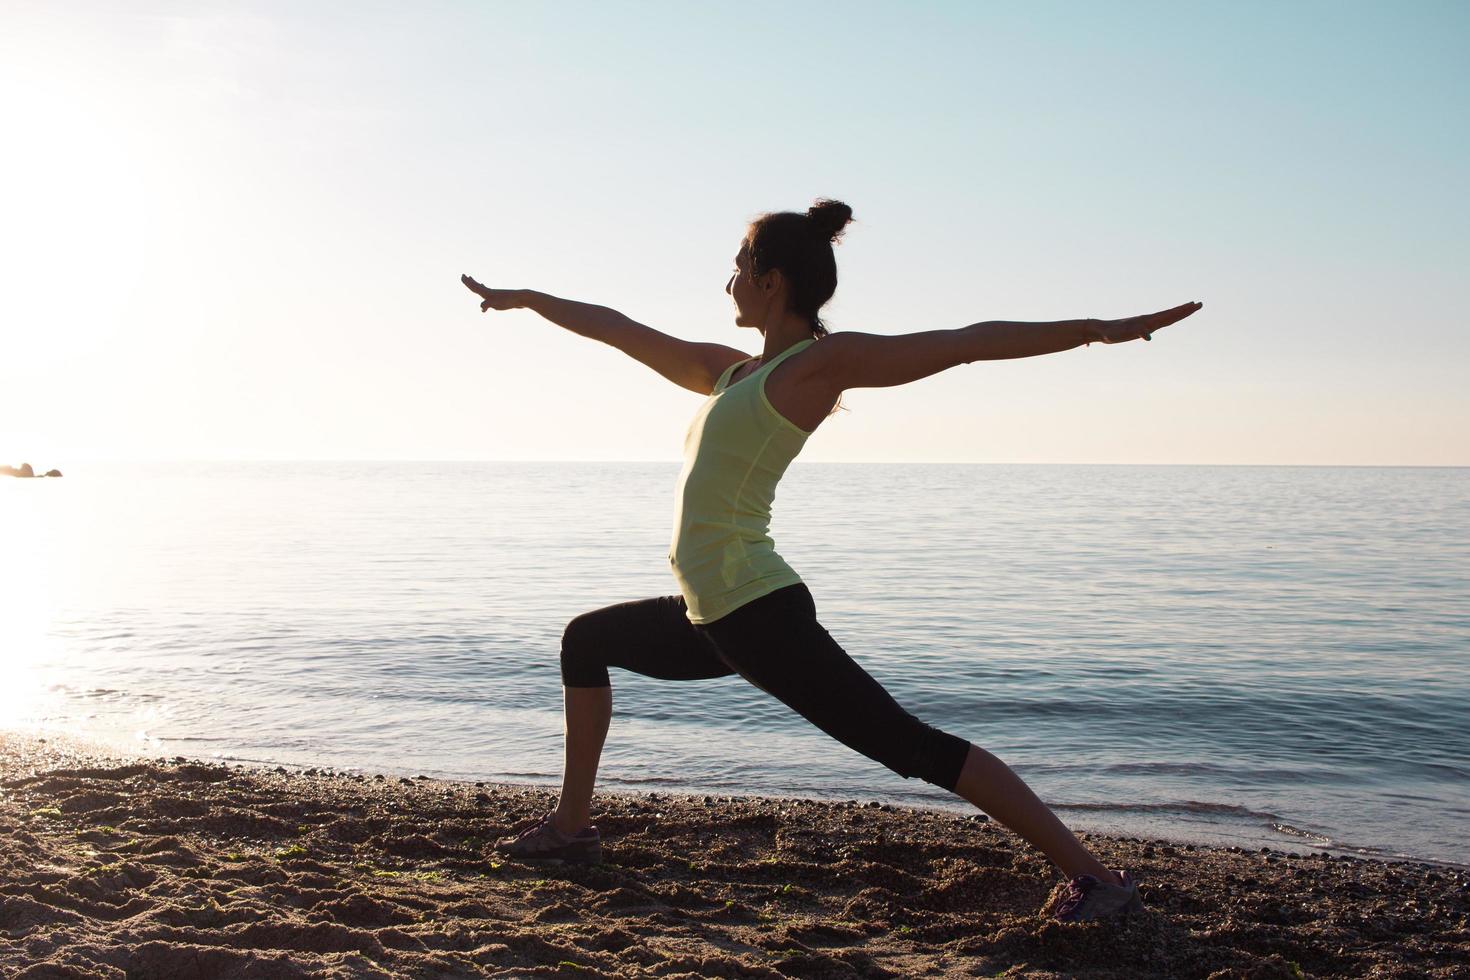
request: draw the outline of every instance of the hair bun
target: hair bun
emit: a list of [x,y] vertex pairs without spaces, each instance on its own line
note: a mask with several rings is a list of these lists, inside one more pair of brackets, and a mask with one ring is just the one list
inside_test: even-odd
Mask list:
[[834,242],[839,240],[845,227],[852,218],[852,209],[842,202],[830,199],[819,199],[807,210],[806,215],[815,230],[826,240]]

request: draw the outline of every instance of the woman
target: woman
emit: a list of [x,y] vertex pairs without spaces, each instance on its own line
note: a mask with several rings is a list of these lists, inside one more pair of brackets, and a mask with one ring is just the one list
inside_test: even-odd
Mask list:
[[561,653],[566,725],[564,781],[558,806],[518,836],[501,841],[496,849],[516,857],[600,861],[600,835],[589,819],[594,780],[611,715],[610,666],[673,681],[739,674],[853,749],[908,778],[918,777],[964,797],[1042,851],[1069,880],[1045,911],[1068,922],[1142,908],[1132,876],[1105,868],[1005,763],[977,746],[926,724],[904,710],[817,622],[812,596],[800,578],[776,553],[767,531],[776,484],[805,441],[833,410],[844,389],[902,385],[966,362],[1054,353],[1095,341],[1111,344],[1137,339],[1194,313],[1200,303],[1117,321],[1086,319],[1036,323],[989,321],[960,328],[892,336],[845,332],[830,336],[817,313],[836,291],[833,246],[853,214],[844,203],[820,199],[805,213],[766,213],[749,225],[726,289],[737,307],[736,326],[757,329],[764,342],[757,358],[721,344],[687,342],[658,332],[613,310],[525,290],[490,289],[465,276],[461,281],[482,298],[481,311],[526,308],[567,329],[617,347],[681,386],[708,396],[686,434],[669,560],[681,594],[621,603],[579,615],[564,630]]

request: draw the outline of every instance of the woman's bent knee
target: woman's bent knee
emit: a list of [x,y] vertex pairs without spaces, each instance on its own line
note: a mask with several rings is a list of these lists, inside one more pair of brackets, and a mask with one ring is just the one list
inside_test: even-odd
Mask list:
[[560,655],[562,685],[570,687],[610,687],[610,679],[605,662],[602,658],[603,644],[598,641],[596,626],[591,614],[584,613],[571,620],[564,629]]

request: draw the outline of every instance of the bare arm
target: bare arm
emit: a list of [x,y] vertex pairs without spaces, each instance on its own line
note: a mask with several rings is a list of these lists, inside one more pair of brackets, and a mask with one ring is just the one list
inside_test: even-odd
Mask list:
[[847,332],[830,335],[813,348],[821,350],[821,363],[815,366],[828,385],[839,391],[857,387],[885,387],[906,384],[961,364],[981,360],[1010,359],[1060,352],[1094,341],[1111,344],[1150,336],[1152,332],[1195,312],[1202,304],[1190,303],[1160,313],[1118,320],[1080,319],[1042,322],[986,321],[951,330],[937,330],[893,336]]
[[744,352],[717,344],[686,341],[660,332],[608,307],[561,298],[533,290],[502,290],[485,287],[464,275],[464,284],[483,298],[481,310],[528,308],[546,319],[579,335],[603,342],[642,362],[679,386],[706,395],[711,393],[714,383],[728,366],[748,357]]

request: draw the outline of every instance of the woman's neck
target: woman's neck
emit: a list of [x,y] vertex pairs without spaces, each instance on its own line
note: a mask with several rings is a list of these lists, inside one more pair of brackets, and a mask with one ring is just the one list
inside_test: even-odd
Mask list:
[[760,360],[764,363],[800,341],[811,339],[813,335],[810,324],[805,319],[792,315],[764,331],[763,347]]

